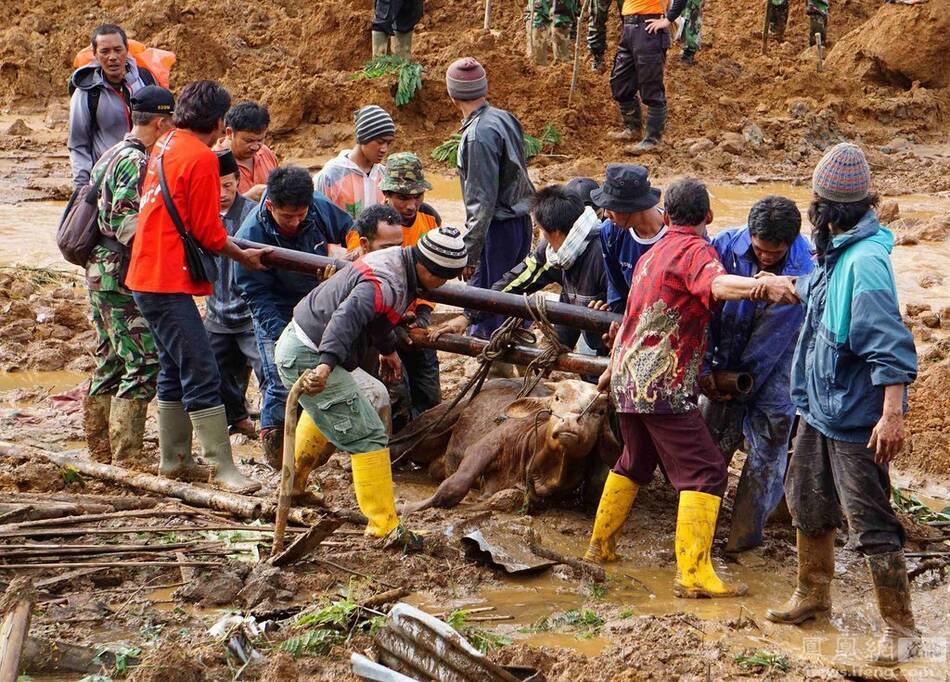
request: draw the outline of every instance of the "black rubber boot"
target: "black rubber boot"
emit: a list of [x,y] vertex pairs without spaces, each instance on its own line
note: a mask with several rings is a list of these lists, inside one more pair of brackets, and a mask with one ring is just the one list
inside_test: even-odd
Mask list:
[[637,155],[653,151],[660,145],[667,116],[667,108],[665,104],[662,106],[654,106],[648,107],[646,123],[646,133],[642,141],[636,145],[627,148],[628,153]]
[[612,131],[607,133],[607,138],[613,140],[635,140],[641,137],[642,131],[642,126],[641,109],[639,101],[632,103],[627,103],[620,105],[620,112],[624,127],[623,131]]
[[680,60],[684,65],[688,66],[692,66],[695,62],[695,52],[687,50],[684,50],[681,55]]
[[605,70],[605,62],[603,54],[593,54],[592,59],[591,68],[593,72],[598,73],[603,73]]

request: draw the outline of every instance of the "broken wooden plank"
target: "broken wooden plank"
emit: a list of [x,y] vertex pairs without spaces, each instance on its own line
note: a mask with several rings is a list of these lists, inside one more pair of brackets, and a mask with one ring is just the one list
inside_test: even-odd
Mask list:
[[331,535],[342,523],[341,519],[329,517],[324,519],[297,537],[286,550],[270,559],[272,565],[280,567],[288,565],[300,560],[320,545],[323,540]]
[[21,655],[30,625],[33,605],[36,598],[36,593],[29,578],[18,578],[11,583],[0,602],[0,613],[4,614],[0,627],[0,682],[15,682],[18,677]]

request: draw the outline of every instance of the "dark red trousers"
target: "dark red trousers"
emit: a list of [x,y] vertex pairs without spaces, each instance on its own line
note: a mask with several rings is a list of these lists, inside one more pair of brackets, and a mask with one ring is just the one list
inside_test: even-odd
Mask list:
[[622,413],[618,415],[624,446],[623,452],[613,469],[615,473],[628,477],[642,487],[650,483],[657,464],[661,465],[673,487],[678,491],[696,491],[723,496],[727,482],[727,465],[712,439],[699,409],[680,414],[640,414]]

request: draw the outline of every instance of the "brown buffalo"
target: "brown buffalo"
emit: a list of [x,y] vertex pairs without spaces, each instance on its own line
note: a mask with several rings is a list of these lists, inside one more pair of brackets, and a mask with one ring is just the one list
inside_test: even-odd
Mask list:
[[[619,454],[619,445],[612,435],[607,417],[608,400],[591,384],[577,380],[565,380],[540,386],[529,397],[516,399],[522,383],[518,381],[501,379],[487,382],[480,393],[460,410],[453,423],[447,419],[436,429],[436,433],[411,450],[409,455],[415,463],[428,465],[431,476],[445,479],[431,498],[406,506],[406,512],[427,508],[456,506],[477,483],[485,496],[510,488],[519,488],[527,493],[530,502],[573,491],[578,488],[599,461],[611,466]],[[442,417],[444,405],[424,413],[410,428],[413,432]]]

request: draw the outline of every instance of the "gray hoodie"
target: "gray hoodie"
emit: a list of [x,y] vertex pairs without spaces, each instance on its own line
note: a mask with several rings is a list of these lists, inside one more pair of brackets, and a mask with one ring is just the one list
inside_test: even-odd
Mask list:
[[[70,88],[73,92],[70,103],[68,146],[74,183],[77,188],[88,183],[91,168],[104,152],[120,142],[131,128],[130,111],[125,95],[111,86],[104,78],[98,64],[92,63],[77,69],[70,78]],[[133,58],[127,57],[125,87],[129,96],[154,80],[148,76],[143,79]],[[90,145],[91,120],[88,101],[89,93],[95,89],[101,90],[96,115],[98,126]]]

